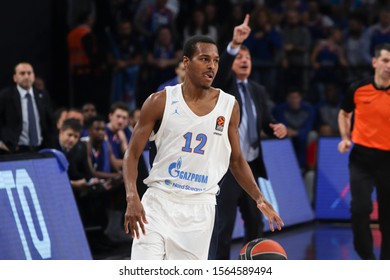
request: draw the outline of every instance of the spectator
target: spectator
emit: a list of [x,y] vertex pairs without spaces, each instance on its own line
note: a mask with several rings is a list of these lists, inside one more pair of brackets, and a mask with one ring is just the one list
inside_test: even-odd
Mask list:
[[111,49],[109,56],[109,61],[113,68],[113,81],[111,97],[111,102],[125,102],[130,110],[137,106],[137,91],[139,68],[142,61],[142,49],[137,37],[133,31],[133,27],[130,20],[122,20],[117,24],[117,28],[115,34],[108,33]]
[[81,137],[81,140],[84,140],[88,138],[88,130],[86,125],[86,121],[90,118],[97,115],[97,112],[95,104],[90,102],[86,102],[82,107],[81,110],[80,110],[83,116],[83,126],[80,137]]
[[338,115],[340,107],[341,97],[340,88],[334,83],[328,83],[325,88],[325,100],[319,104],[317,109],[318,115],[317,119],[319,123],[319,136],[339,136],[338,119]]
[[390,9],[389,7],[385,9],[384,9],[379,12],[379,22],[375,24],[370,26],[370,54],[373,56],[375,48],[377,45],[385,43],[390,43]]
[[131,240],[124,234],[122,226],[122,219],[123,213],[118,210],[123,208],[123,204],[126,201],[119,200],[119,196],[122,192],[123,186],[123,179],[121,171],[122,167],[122,159],[115,158],[110,143],[106,140],[105,127],[105,119],[98,115],[87,120],[89,139],[87,142],[88,159],[94,176],[105,181],[106,186],[109,191],[105,197],[106,205],[105,211],[106,209],[107,224],[104,231],[105,235],[112,241],[117,242],[126,242]]
[[135,109],[130,111],[129,116],[129,126],[131,131],[133,131],[135,126],[137,123],[140,117],[140,111],[142,111],[138,108]]
[[313,103],[317,103],[324,99],[324,88],[326,83],[335,82],[341,86],[345,82],[344,75],[342,75],[343,67],[348,65],[342,45],[342,31],[338,28],[333,28],[329,36],[326,40],[319,40],[311,54],[311,63],[314,69],[312,83],[312,91],[308,99]]
[[84,120],[86,120],[91,117],[94,116],[98,115],[97,114],[96,106],[92,103],[88,103],[90,102],[86,103],[82,106],[82,110],[81,108],[84,118]]
[[[106,125],[105,130],[106,134],[106,138],[109,143],[110,144],[113,156],[118,160],[122,161],[125,152],[127,148],[128,138],[127,140],[124,130],[128,125],[129,115],[128,109],[126,104],[122,102],[118,102],[111,105],[108,117],[109,121]],[[110,193],[110,203],[108,209],[109,222],[105,234],[113,239],[124,237],[125,241],[128,237],[123,235],[122,220],[125,209],[125,200],[122,199],[125,195],[125,187],[122,185],[117,188],[112,190]],[[147,175],[140,173],[140,180],[145,179]],[[140,189],[143,185],[139,185]]]
[[98,48],[95,35],[92,29],[95,22],[94,16],[90,13],[81,13],[79,20],[79,24],[69,32],[67,38],[69,57],[69,63],[71,78],[71,84],[72,94],[71,96],[72,102],[71,106],[80,107],[86,102],[93,101],[94,97],[96,80],[98,68]]
[[320,5],[317,0],[307,0],[308,7],[307,11],[303,15],[302,19],[304,24],[309,30],[312,44],[311,48],[315,46],[319,42],[317,41],[328,37],[330,29],[334,27],[334,23],[332,19],[327,15],[320,11]]
[[348,22],[348,27],[344,33],[344,42],[343,44],[347,62],[350,67],[348,69],[349,73],[349,81],[353,81],[365,77],[369,75],[371,71],[370,62],[371,64],[370,45],[370,38],[369,31],[365,27],[363,22],[360,16],[356,15],[350,15]]
[[182,56],[182,52],[181,49],[174,39],[172,32],[170,28],[166,26],[161,26],[157,32],[156,40],[154,42],[150,47],[147,57],[147,61],[148,65],[152,67],[152,74],[149,78],[149,82],[153,85],[154,90],[162,83],[166,81],[171,78],[174,74],[174,68],[178,60],[180,60]]
[[306,157],[308,138],[309,132],[314,129],[315,115],[315,111],[312,105],[302,99],[302,93],[297,89],[293,88],[288,91],[285,102],[277,105],[274,110],[274,114],[277,121],[283,123],[287,128],[287,136],[291,138],[297,156],[298,162],[303,172],[306,171],[307,167]]
[[188,23],[184,28],[183,41],[187,41],[189,37],[196,35],[204,35],[209,37],[215,41],[217,41],[218,37],[218,35],[217,28],[209,23],[205,13],[203,9],[198,7],[193,11],[190,19]]
[[269,11],[263,7],[259,7],[251,14],[251,33],[248,38],[244,43],[249,48],[253,62],[253,71],[252,75],[254,79],[266,87],[267,91],[271,94],[271,98],[275,90],[276,84],[275,82],[277,73],[276,68],[281,62],[283,46],[281,33],[272,25],[269,15]]
[[40,91],[33,87],[35,76],[32,65],[26,62],[21,62],[15,66],[13,78],[15,85],[0,92],[0,154],[28,152],[33,152],[45,147],[53,147],[55,135],[55,122],[52,110],[50,98],[46,92]]
[[157,89],[157,91],[163,90],[166,86],[172,86],[184,82],[185,72],[185,70],[184,65],[182,61],[178,61],[177,66],[176,64],[175,70],[176,76],[172,79],[160,85]]
[[308,71],[311,40],[310,33],[307,27],[301,25],[300,20],[300,15],[297,10],[289,10],[287,13],[287,25],[282,29],[282,33],[284,53],[283,65],[285,69],[285,78],[286,82],[283,86],[288,87],[294,86],[303,89],[304,87],[304,79],[308,79]]
[[136,15],[134,20],[135,28],[142,37],[145,46],[149,45],[153,39],[156,35],[158,31],[161,26],[167,26],[174,34],[174,15],[172,11],[167,7],[168,0],[155,0],[151,3],[146,5],[140,8]]
[[119,103],[113,103],[110,107],[110,111],[108,117],[109,121],[106,125],[105,131],[106,133],[107,139],[111,145],[112,151],[114,155],[117,159],[122,159],[127,147],[127,141],[126,136],[123,130],[127,125],[129,117],[129,112],[126,104],[118,102]]
[[103,230],[107,222],[106,220],[105,197],[107,191],[104,185],[100,183],[98,179],[93,177],[88,161],[87,149],[85,143],[79,140],[82,127],[79,121],[74,119],[66,119],[63,123],[60,129],[56,145],[56,148],[64,153],[69,163],[68,174],[79,212],[91,250],[94,251],[109,244],[104,240]]
[[109,143],[106,139],[105,128],[105,119],[99,115],[89,118],[86,124],[88,129],[89,137],[86,142],[89,159],[89,163],[93,172],[93,176],[102,179],[108,180],[112,179],[120,181],[122,176],[120,172],[122,165],[122,160],[116,159],[112,152],[111,147]]
[[232,7],[227,20],[226,19],[224,23],[220,28],[218,34],[219,36],[218,41],[218,45],[220,49],[222,49],[226,46],[227,46],[231,39],[231,34],[233,33],[234,27],[242,23],[242,21],[244,17],[244,15],[241,4],[236,4],[232,6]]

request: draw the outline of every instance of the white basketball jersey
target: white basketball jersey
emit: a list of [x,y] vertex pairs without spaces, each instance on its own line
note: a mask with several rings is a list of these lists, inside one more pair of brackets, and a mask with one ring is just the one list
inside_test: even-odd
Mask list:
[[190,201],[207,201],[215,204],[215,195],[219,190],[218,182],[222,179],[229,166],[231,150],[228,134],[228,128],[235,100],[234,96],[227,94],[221,90],[215,108],[205,116],[197,116],[188,106],[183,97],[181,84],[171,87],[166,87],[166,102],[162,121],[158,132],[151,136],[150,140],[155,142],[157,152],[149,175],[143,182],[150,187],[155,187],[172,194],[186,195],[186,204]]

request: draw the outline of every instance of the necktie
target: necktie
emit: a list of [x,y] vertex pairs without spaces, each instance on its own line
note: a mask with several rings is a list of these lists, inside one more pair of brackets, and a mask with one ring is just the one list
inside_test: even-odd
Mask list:
[[34,147],[38,146],[38,138],[37,125],[35,116],[34,109],[32,101],[32,97],[30,93],[27,93],[26,96],[27,100],[28,118],[28,132],[30,141],[30,145]]
[[243,93],[245,99],[244,104],[245,102],[245,108],[247,116],[247,125],[248,125],[247,129],[248,133],[249,141],[252,147],[254,148],[258,147],[258,136],[256,122],[255,114],[254,114],[252,106],[253,102],[250,93],[247,89],[246,83],[240,82],[239,85]]

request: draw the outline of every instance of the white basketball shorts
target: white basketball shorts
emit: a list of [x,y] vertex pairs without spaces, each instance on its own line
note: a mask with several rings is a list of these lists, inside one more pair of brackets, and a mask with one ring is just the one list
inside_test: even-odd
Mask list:
[[214,224],[215,214],[215,205],[208,203],[200,203],[186,202],[186,196],[182,196],[178,197],[152,187],[147,190],[142,199],[142,203],[145,211],[148,224],[145,224],[146,235],[140,234],[140,239],[135,238],[133,242],[131,256],[131,260],[207,260],[210,242]]

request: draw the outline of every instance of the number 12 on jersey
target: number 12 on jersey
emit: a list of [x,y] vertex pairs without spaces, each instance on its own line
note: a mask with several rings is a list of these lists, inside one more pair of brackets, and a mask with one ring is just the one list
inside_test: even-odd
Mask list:
[[197,134],[195,140],[195,141],[199,142],[194,149],[191,148],[193,132],[188,132],[182,136],[185,138],[185,144],[182,148],[182,151],[191,153],[192,152],[203,155],[205,151],[203,149],[207,141],[207,137],[205,134],[201,133]]

